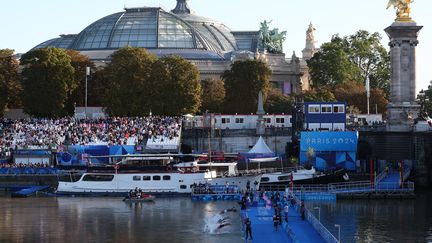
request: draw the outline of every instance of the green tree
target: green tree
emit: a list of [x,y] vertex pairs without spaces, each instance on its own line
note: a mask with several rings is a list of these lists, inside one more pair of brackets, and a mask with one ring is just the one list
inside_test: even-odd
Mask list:
[[278,89],[273,88],[268,91],[266,102],[265,100],[264,108],[267,113],[275,114],[279,114],[283,113],[287,114],[291,112],[292,108],[292,105],[293,101],[291,97],[283,95],[281,91]]
[[[70,56],[71,60],[71,64],[75,70],[74,77],[73,90],[71,90],[71,94],[69,94],[66,103],[66,109],[69,114],[73,114],[74,110],[74,106],[85,106],[85,95],[86,67],[90,67],[90,68],[94,69],[94,65],[87,56],[82,55],[80,52],[73,50],[66,50],[66,53]],[[89,101],[93,97],[88,93]],[[90,91],[89,86],[90,82],[89,81],[87,87]]]
[[325,43],[321,46],[320,51],[315,54],[311,59],[307,61],[310,72],[311,78],[313,82],[313,88],[318,88],[324,86],[328,86],[333,87],[337,85],[353,78],[353,71],[355,68],[349,60],[347,54],[344,50],[340,38],[337,36],[333,36],[332,41],[328,43]]
[[108,89],[110,89],[109,84],[108,78],[106,77],[106,73],[105,69],[99,69],[93,70],[92,68],[92,72],[88,80],[88,105],[91,106],[104,106],[104,102],[103,101],[105,97],[105,94]]
[[328,88],[324,87],[320,88],[316,88],[311,90],[306,91],[300,95],[303,96],[303,100],[306,102],[330,102],[337,101],[334,95]]
[[271,69],[263,62],[255,60],[248,60],[246,61],[237,61],[232,64],[230,70],[225,71],[222,77],[225,83],[226,96],[224,108],[226,112],[235,113],[253,113],[257,111],[258,95],[259,91],[263,92],[265,98],[270,87],[270,83]]
[[38,117],[59,117],[65,115],[65,103],[68,97],[76,87],[74,76],[74,69],[71,64],[71,59],[65,50],[57,48],[43,48],[31,51],[23,55],[21,59],[21,65],[24,67],[22,73],[23,80],[22,81],[23,87],[22,100],[23,98],[24,111],[30,115]]
[[196,113],[199,109],[201,105],[201,83],[198,69],[190,62],[178,56],[167,56],[156,61],[152,71],[151,84],[156,88],[154,93],[158,96],[151,100],[153,113],[164,115],[178,115],[190,113]]
[[222,112],[223,108],[223,105],[225,97],[225,91],[224,82],[221,80],[209,79],[203,81],[202,96],[201,94],[202,104],[201,110],[204,114],[207,111],[214,113],[218,113]]
[[[367,112],[367,103],[366,90],[363,85],[356,82],[350,81],[352,82],[347,82],[339,85],[335,88],[333,92],[335,97],[338,101],[342,101],[346,102],[349,106],[353,106],[358,108],[362,114]],[[383,114],[389,101],[385,97],[383,90],[374,88],[376,89],[371,89],[370,104],[370,110],[373,111],[375,110],[375,103],[379,113]]]
[[148,53],[148,51],[142,48],[126,47],[127,48],[122,48],[112,54],[112,61],[105,69],[105,75],[107,82],[108,89],[106,91],[102,100],[108,114],[120,116],[141,116],[147,114],[150,110],[149,98],[147,95],[152,88],[151,86],[147,86],[152,68],[153,64],[157,59],[157,57]]
[[[166,115],[177,115],[189,113],[195,113],[199,108],[201,104],[201,89],[199,73],[195,66],[183,58],[176,56],[170,56],[159,59],[155,56],[148,53],[145,49],[141,48],[126,47],[120,49],[112,55],[112,61],[101,75],[103,79],[106,79],[106,84],[108,88],[102,100],[107,112],[111,115],[132,116],[137,116],[148,115],[151,111],[153,114]],[[103,87],[106,85],[102,83],[97,84]]]
[[21,103],[19,96],[22,89],[19,81],[18,70],[19,64],[16,58],[14,58],[14,51],[9,49],[2,49],[0,52],[0,117],[3,116],[4,109],[6,106],[10,108],[14,108],[19,107]]
[[430,81],[430,86],[429,84],[428,89],[424,90],[421,91],[421,95],[424,95],[424,97],[422,97],[418,96],[418,100],[419,98],[420,102],[424,102],[425,110],[428,114],[430,118],[432,115],[432,81]]
[[371,88],[379,88],[385,90],[387,95],[389,91],[390,67],[390,59],[388,53],[381,43],[381,36],[377,33],[371,33],[361,30],[352,35],[341,38],[337,35],[333,36],[330,42],[323,44],[318,52],[308,62],[312,79],[315,87],[323,85],[329,85],[333,87],[339,84],[349,81],[355,81],[364,85],[367,77],[369,76]]

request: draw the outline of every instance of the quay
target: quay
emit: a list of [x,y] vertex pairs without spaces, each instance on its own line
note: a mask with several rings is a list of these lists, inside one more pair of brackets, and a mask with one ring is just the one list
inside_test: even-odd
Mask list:
[[[278,226],[278,230],[276,231],[273,225],[273,221],[274,209],[273,204],[270,199],[272,192],[266,192],[262,198],[254,197],[256,200],[244,210],[241,211],[242,223],[247,218],[251,220],[253,242],[277,243],[284,242],[292,242],[296,243],[305,242],[313,243],[326,242],[330,243],[339,242],[315,217],[306,207],[305,210],[305,219],[302,221],[300,210],[301,201],[292,193],[288,194],[295,200],[295,203],[287,202],[289,206],[288,221],[287,223],[285,220],[282,212],[282,224]],[[284,192],[279,192],[281,200],[277,203],[282,204]],[[245,239],[245,229],[243,224],[242,231],[242,238]]]

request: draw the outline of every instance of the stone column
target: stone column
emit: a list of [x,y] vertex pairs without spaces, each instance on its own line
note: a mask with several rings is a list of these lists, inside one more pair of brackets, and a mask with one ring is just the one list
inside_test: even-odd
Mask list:
[[417,37],[419,32],[422,28],[422,26],[417,26],[416,22],[407,22],[397,21],[385,29],[390,39],[391,76],[390,89],[390,102],[388,106],[388,131],[411,131],[414,120],[418,115],[420,106],[416,103],[416,65],[415,48],[418,43]]
[[264,135],[265,133],[265,121],[263,115],[264,117],[265,112],[263,106],[263,96],[262,91],[259,91],[258,100],[258,106],[257,113],[258,117],[257,121],[256,132],[257,135]]

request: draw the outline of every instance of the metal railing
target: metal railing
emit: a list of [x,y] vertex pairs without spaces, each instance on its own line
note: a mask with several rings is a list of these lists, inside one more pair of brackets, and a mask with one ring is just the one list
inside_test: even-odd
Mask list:
[[383,171],[378,175],[376,176],[375,180],[375,184],[380,183],[380,181],[382,181],[388,174],[388,172],[384,171]]
[[285,191],[287,188],[295,193],[299,194],[308,193],[329,193],[333,194],[350,193],[368,193],[379,192],[394,193],[401,192],[405,193],[409,192],[410,193],[415,191],[415,184],[412,182],[406,182],[402,183],[396,182],[388,182],[372,183],[369,181],[361,181],[357,182],[332,183],[327,185],[295,185],[292,187],[285,185],[261,185],[262,188],[267,191]]
[[[339,242],[335,236],[320,222],[310,210],[305,207],[305,211],[306,219],[327,243],[337,243]],[[296,205],[301,205],[302,202],[297,197],[293,192],[289,190],[289,194],[295,199],[296,203]],[[300,207],[297,207],[296,210],[300,212]]]

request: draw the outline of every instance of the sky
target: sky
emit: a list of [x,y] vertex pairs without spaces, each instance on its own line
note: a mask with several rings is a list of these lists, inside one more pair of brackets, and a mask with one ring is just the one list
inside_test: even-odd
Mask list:
[[[287,31],[287,38],[284,44],[284,51],[289,58],[295,50],[297,56],[301,56],[301,50],[305,47],[306,29],[311,21],[316,29],[315,36],[318,48],[322,43],[330,41],[332,35],[337,34],[341,36],[351,35],[361,29],[371,32],[379,32],[382,37],[382,44],[388,49],[389,39],[383,30],[395,20],[395,9],[386,9],[388,0],[254,0],[189,0],[189,6],[196,14],[214,19],[222,22],[234,31],[258,30],[260,22],[264,20],[271,20],[271,28],[278,28],[282,31]],[[162,7],[168,11],[174,9],[177,0],[29,0],[3,0],[0,6],[0,49],[8,48],[13,49],[18,53],[24,53],[40,43],[63,34],[76,34],[95,21],[110,14],[123,11],[123,7]],[[412,10],[412,18],[419,25],[424,26],[419,35],[419,44],[417,48],[417,90],[426,89],[432,78],[432,16],[430,12],[432,8],[432,0],[416,0],[411,4]]]

